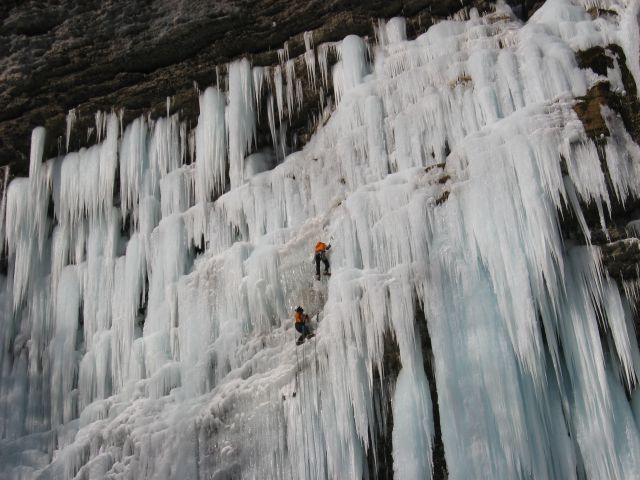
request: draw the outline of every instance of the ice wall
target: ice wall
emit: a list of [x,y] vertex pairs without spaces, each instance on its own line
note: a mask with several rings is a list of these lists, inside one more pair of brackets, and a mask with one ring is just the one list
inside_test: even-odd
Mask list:
[[[200,118],[194,132],[189,133],[176,115],[154,121],[140,117],[121,131],[116,114],[97,116],[98,145],[43,162],[44,129],[33,130],[29,178],[15,179],[3,191],[0,215],[9,263],[7,276],[0,276],[0,478],[206,478],[341,479],[374,476],[383,452],[390,449],[395,479],[432,478],[435,416],[439,422],[449,478],[637,478],[640,474],[637,377],[640,359],[630,300],[602,268],[598,247],[592,247],[580,205],[593,203],[606,226],[613,194],[622,202],[637,197],[640,152],[614,111],[603,107],[602,116],[612,134],[604,140],[604,162],[573,110],[574,99],[599,81],[620,82],[619,64],[606,78],[578,68],[574,53],[578,49],[618,42],[637,58],[637,47],[626,41],[638,2],[608,1],[599,6],[613,13],[592,19],[584,3],[551,0],[524,26],[502,5],[483,17],[475,11],[435,25],[415,40],[407,40],[404,19],[378,23],[376,43],[350,35],[337,45],[317,45],[306,35],[305,69],[319,95],[331,80],[338,105],[303,150],[286,156],[286,128],[304,93],[285,46],[275,68],[252,67],[246,59],[229,64],[226,92],[221,81],[200,94]],[[332,277],[314,283],[312,253],[316,240],[331,241]],[[562,240],[558,211],[564,207],[583,223],[586,246]],[[298,348],[291,318],[294,306],[303,304],[318,335]],[[268,121],[274,155],[255,152],[256,123]],[[328,72],[327,49],[335,49],[340,61]],[[196,161],[186,165],[189,142]]]

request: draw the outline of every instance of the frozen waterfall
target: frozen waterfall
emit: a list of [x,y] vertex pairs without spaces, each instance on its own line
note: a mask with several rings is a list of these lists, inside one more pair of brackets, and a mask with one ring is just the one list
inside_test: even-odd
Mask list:
[[[50,159],[43,158],[45,129],[33,130],[29,176],[9,182],[0,205],[0,229],[9,269],[0,282],[0,479],[357,479],[374,477],[381,453],[390,449],[394,479],[432,479],[434,442],[441,441],[450,479],[640,479],[640,354],[634,324],[635,290],[610,277],[602,266],[599,248],[592,245],[581,206],[595,205],[603,227],[610,221],[612,194],[621,202],[640,196],[640,152],[615,111],[603,106],[601,113],[611,134],[598,146],[590,139],[572,106],[599,81],[623,89],[618,59],[605,76],[578,67],[575,52],[594,46],[621,45],[638,82],[638,0],[595,1],[607,14],[592,16],[590,0],[549,0],[525,25],[501,2],[492,13],[467,12],[432,26],[418,38],[408,41],[403,18],[378,23],[376,40],[349,35],[340,43],[315,45],[311,33],[305,34],[304,67],[312,93],[325,107],[312,137],[302,150],[293,153],[287,130],[292,113],[301,109],[306,92],[285,47],[275,67],[256,67],[244,58],[226,66],[227,79],[200,92],[198,126],[190,133],[177,114],[153,120],[146,116],[122,126],[116,113],[96,115],[97,145]],[[317,240],[331,241],[332,277],[314,282],[313,246]],[[292,313],[297,304],[310,313],[318,336],[296,348]],[[570,212],[583,228],[582,242],[562,238],[560,211]],[[256,149],[257,123],[267,123],[273,145],[269,152]]]

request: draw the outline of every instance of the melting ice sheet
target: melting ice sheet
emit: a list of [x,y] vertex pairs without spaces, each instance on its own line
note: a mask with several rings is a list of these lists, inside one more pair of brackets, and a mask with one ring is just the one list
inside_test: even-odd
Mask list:
[[[4,190],[0,211],[9,262],[8,275],[0,277],[0,478],[191,478],[357,479],[375,472],[386,449],[397,479],[431,478],[435,427],[439,423],[449,478],[619,479],[640,477],[638,370],[640,359],[629,300],[601,266],[598,248],[591,247],[580,205],[593,202],[606,226],[612,194],[622,201],[638,196],[640,151],[613,110],[601,111],[611,134],[606,140],[603,163],[571,106],[598,80],[620,85],[619,65],[605,78],[577,67],[575,50],[612,43],[622,44],[632,73],[638,77],[638,2],[611,1],[598,3],[609,14],[593,19],[586,3],[550,0],[523,26],[504,5],[482,18],[476,11],[440,23],[408,42],[403,18],[379,23],[377,45],[351,35],[338,44],[314,46],[311,34],[305,34],[305,70],[319,96],[331,78],[338,102],[327,123],[320,127],[303,150],[285,157],[287,120],[301,104],[303,90],[285,48],[275,68],[252,67],[246,59],[228,65],[228,92],[212,87],[201,93],[199,122],[191,136],[176,116],[150,121],[140,117],[121,132],[115,115],[98,116],[99,145],[43,162],[44,129],[33,130],[30,178],[15,179]],[[587,247],[562,242],[557,211],[565,205],[582,223]],[[313,283],[312,247],[318,239],[332,242],[332,277]],[[311,314],[317,337],[296,348],[291,313],[299,303]],[[254,152],[256,125],[261,115],[269,122],[274,152]],[[397,367],[384,358],[390,344],[396,344]],[[333,48],[340,60],[329,72],[326,53]]]

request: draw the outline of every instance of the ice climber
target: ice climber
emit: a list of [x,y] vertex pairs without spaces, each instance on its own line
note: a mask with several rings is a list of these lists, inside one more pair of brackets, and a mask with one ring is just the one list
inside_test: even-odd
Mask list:
[[318,242],[315,247],[316,278],[320,280],[320,263],[323,262],[325,267],[324,274],[326,275],[330,275],[329,269],[330,265],[328,260],[326,256],[326,252],[331,248],[331,244],[326,244],[322,242]]
[[309,326],[309,315],[305,314],[303,308],[298,305],[295,310],[294,318],[295,324],[295,329],[302,334],[298,339],[296,343],[299,344],[303,343],[306,338],[314,337],[314,335]]

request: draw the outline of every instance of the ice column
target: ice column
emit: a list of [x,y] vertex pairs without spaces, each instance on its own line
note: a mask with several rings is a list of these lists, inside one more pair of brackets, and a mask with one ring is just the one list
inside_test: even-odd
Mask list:
[[143,173],[148,167],[147,150],[148,152],[147,137],[147,126],[143,117],[139,117],[127,126],[123,135],[120,147],[120,184],[121,210],[124,218],[131,212],[133,212],[134,219],[137,223],[138,203],[143,177]]
[[227,176],[226,163],[225,97],[217,88],[209,87],[200,97],[200,114],[195,134],[196,144],[196,199],[200,202],[209,200],[223,191]]
[[49,191],[48,167],[42,164],[42,156],[44,148],[45,134],[44,128],[40,127],[33,130],[32,137],[30,164],[30,178],[19,178],[9,184],[6,193],[6,227],[7,253],[13,265],[13,301],[14,309],[18,308],[25,296],[29,287],[29,282],[34,269],[38,267],[43,251],[46,239],[45,234],[48,223],[47,214]]
[[363,40],[359,37],[354,35],[348,35],[342,42],[339,49],[341,57],[341,61],[334,66],[333,73],[333,81],[335,90],[336,100],[338,103],[345,92],[360,84],[367,73],[369,68],[365,57],[366,51],[366,47]]
[[246,156],[255,140],[256,131],[253,84],[253,78],[250,64],[247,59],[243,59],[229,64],[229,103],[226,113],[229,144],[229,175],[232,189],[242,184],[244,180],[244,161]]

